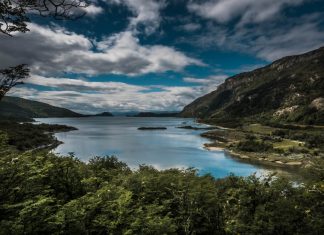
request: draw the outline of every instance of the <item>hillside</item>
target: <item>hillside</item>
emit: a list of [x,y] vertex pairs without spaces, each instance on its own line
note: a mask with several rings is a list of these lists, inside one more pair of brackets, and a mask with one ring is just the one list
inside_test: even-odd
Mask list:
[[176,112],[161,112],[157,113],[151,112],[141,112],[135,115],[132,116],[135,117],[174,117],[178,115],[178,113]]
[[103,113],[99,113],[94,115],[88,115],[91,116],[106,117],[110,117],[114,116],[112,113],[108,112],[101,112]]
[[35,118],[58,117],[82,117],[83,115],[64,108],[57,107],[47,104],[40,102],[28,100],[16,97],[4,97],[0,104],[0,118],[5,119],[28,119]]
[[234,122],[248,120],[301,123],[308,124],[324,124],[324,46],[322,48],[300,55],[286,57],[275,62],[265,67],[249,72],[239,74],[229,78],[214,91],[196,100],[184,108],[180,115],[183,117],[198,117],[213,122]]

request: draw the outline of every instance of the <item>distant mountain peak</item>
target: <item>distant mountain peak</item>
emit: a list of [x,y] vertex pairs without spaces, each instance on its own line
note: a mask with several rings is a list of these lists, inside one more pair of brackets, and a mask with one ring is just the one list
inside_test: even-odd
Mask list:
[[104,112],[97,114],[91,116],[96,116],[109,117],[113,116],[113,114],[109,112],[105,111],[107,112]]

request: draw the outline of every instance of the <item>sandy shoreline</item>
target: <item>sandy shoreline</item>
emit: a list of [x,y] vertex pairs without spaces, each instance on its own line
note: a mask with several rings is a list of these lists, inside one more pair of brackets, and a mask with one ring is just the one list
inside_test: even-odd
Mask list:
[[209,151],[223,151],[226,149],[221,147],[216,147],[208,146],[204,145],[204,148]]

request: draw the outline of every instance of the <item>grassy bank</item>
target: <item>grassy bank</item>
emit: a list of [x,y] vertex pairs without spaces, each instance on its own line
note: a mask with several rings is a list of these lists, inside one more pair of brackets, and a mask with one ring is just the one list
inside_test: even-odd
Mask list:
[[222,148],[226,150],[234,156],[246,161],[253,162],[260,164],[282,167],[307,167],[315,161],[321,161],[324,157],[324,127],[316,126],[287,125],[271,124],[267,125],[255,124],[248,124],[233,128],[213,130],[202,134],[202,135],[212,140],[214,142],[206,144],[206,147],[211,149],[216,148]]

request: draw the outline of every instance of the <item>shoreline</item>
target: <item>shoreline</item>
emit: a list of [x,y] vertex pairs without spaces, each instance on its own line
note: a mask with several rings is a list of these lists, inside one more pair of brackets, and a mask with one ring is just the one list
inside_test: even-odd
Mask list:
[[260,163],[257,165],[263,164],[268,166],[281,167],[279,168],[288,167],[301,167],[303,164],[304,163],[300,161],[284,162],[278,160],[274,160],[267,158],[259,158],[243,153],[236,152],[225,147],[220,147],[206,146],[206,144],[204,144],[204,148],[209,151],[223,151],[234,158],[237,159],[243,160],[250,163],[253,162]]
[[213,151],[217,152],[222,151],[224,152],[226,156],[236,161],[247,164],[272,172],[277,175],[287,177],[294,180],[294,181],[303,182],[307,180],[307,176],[303,174],[302,170],[303,164],[298,164],[298,165],[283,163],[284,162],[279,163],[272,161],[268,161],[264,159],[260,159],[253,157],[247,155],[243,153],[236,152],[225,147],[218,147],[208,146],[207,142],[205,145],[204,143],[204,148],[208,151]]
[[[309,159],[304,157],[297,159],[293,159],[279,154],[274,152],[266,152],[262,153],[258,152],[243,152],[238,150],[232,149],[234,144],[236,144],[242,140],[242,130],[238,130],[230,128],[227,128],[217,125],[218,130],[222,131],[222,133],[216,131],[208,131],[201,134],[201,136],[208,139],[212,141],[204,144],[202,147],[208,151],[223,151],[233,158],[254,165],[260,165],[274,168],[291,170],[292,169],[299,169],[303,168],[309,164]],[[231,136],[228,132],[235,132],[235,137]]]
[[[237,160],[254,165],[256,165],[274,168],[281,169],[298,169],[306,165],[306,163],[299,161],[293,161],[286,159],[281,159],[281,157],[277,156],[273,153],[269,153],[263,154],[265,153],[249,152],[241,152],[228,148],[228,143],[233,141],[223,136],[213,136],[214,138],[204,135],[210,132],[205,132],[201,134],[202,136],[209,139],[213,141],[208,143],[203,144],[203,148],[208,151],[223,151],[231,157]],[[64,143],[59,141],[54,137],[56,133],[68,132],[73,131],[78,129],[69,126],[65,126],[68,127],[64,130],[56,130],[50,133],[54,138],[54,142],[53,142],[48,146],[51,150]],[[215,128],[216,132],[218,130],[222,132],[234,131],[240,131],[230,128],[226,128],[219,125],[215,126],[208,124],[211,128]]]

